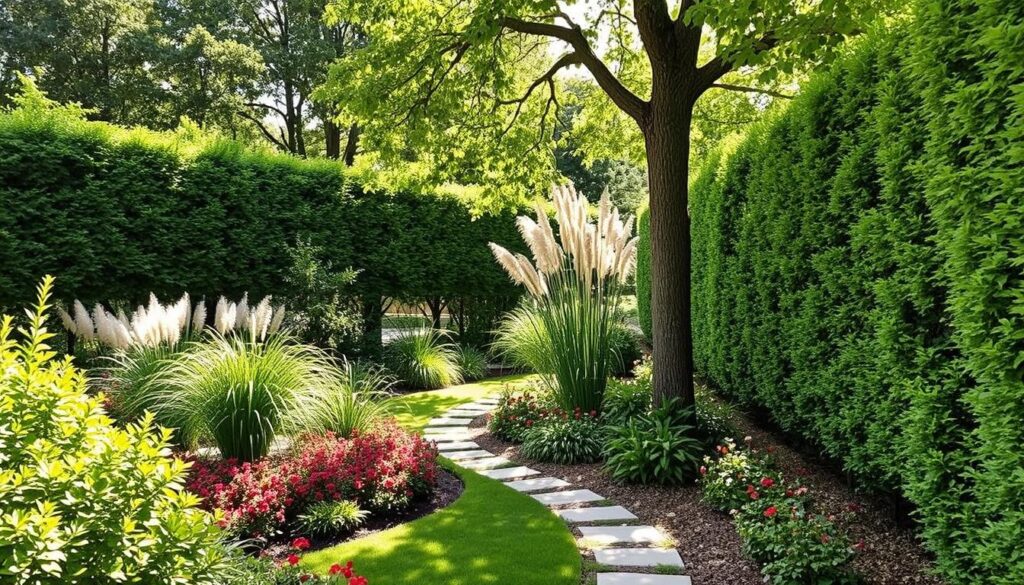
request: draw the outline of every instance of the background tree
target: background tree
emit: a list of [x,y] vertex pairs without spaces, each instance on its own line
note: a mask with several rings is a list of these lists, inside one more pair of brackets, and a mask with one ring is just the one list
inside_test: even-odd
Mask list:
[[[550,134],[559,105],[558,73],[567,68],[582,67],[595,81],[603,97],[625,115],[642,136],[649,180],[652,242],[652,291],[656,397],[661,400],[674,395],[693,403],[690,291],[690,228],[687,184],[695,104],[711,88],[764,93],[774,90],[732,84],[722,79],[732,71],[755,71],[758,81],[767,83],[798,68],[830,57],[845,38],[883,7],[883,1],[800,3],[782,0],[738,3],[728,1],[602,0],[590,3],[582,16],[568,14],[580,2],[546,0],[332,0],[330,17],[364,26],[370,42],[334,67],[324,93],[339,101],[345,111],[370,127],[405,125],[407,139],[439,150],[446,157],[479,159],[485,185],[488,173],[514,167],[507,176],[530,178],[524,170],[535,152],[551,145]],[[380,144],[383,154],[396,154],[394,145]],[[602,130],[612,137],[621,129],[610,124]],[[701,46],[714,48],[702,59]]]

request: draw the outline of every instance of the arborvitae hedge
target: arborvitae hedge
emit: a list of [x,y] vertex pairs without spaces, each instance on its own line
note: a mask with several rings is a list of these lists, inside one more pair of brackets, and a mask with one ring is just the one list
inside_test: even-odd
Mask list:
[[926,544],[938,554],[937,566],[951,583],[1024,584],[1024,265],[1024,2],[1005,0],[921,0],[912,24],[875,33],[832,69],[814,78],[785,112],[757,126],[733,154],[712,160],[692,185],[695,357],[699,371],[733,398],[766,408],[783,428],[816,443],[866,486],[905,494],[915,505]]
[[0,306],[20,305],[32,298],[34,285],[44,273],[58,275],[60,297],[81,299],[87,304],[103,300],[144,301],[151,291],[165,299],[188,291],[195,297],[249,293],[253,299],[268,294],[286,296],[285,276],[291,264],[289,249],[301,238],[321,247],[333,267],[358,269],[355,290],[359,295],[416,300],[434,297],[465,301],[472,306],[504,305],[519,293],[493,260],[487,245],[490,240],[515,248],[519,241],[511,210],[474,218],[465,202],[454,197],[365,191],[341,164],[247,151],[233,142],[122,129],[81,119],[36,97],[38,102],[0,116],[0,296]]

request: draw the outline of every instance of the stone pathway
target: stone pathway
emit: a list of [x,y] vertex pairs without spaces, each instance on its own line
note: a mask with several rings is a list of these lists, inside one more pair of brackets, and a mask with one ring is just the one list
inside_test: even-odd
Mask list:
[[[511,489],[528,494],[548,507],[574,529],[580,548],[592,550],[597,566],[596,585],[692,585],[691,577],[680,574],[684,568],[683,560],[669,538],[655,527],[636,524],[639,518],[624,507],[615,505],[599,494],[554,477],[538,477],[541,473],[484,450],[472,440],[474,436],[468,427],[473,418],[491,411],[497,404],[496,398],[483,398],[475,402],[454,407],[442,416],[431,420],[423,431],[426,438],[436,441],[441,454],[461,466],[502,482]],[[637,572],[650,569],[657,572]]]

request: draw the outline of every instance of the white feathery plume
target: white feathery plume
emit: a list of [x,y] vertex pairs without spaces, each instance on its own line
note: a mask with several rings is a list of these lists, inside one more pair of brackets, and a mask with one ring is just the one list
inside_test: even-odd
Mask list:
[[230,302],[227,306],[224,316],[224,323],[225,331],[229,332],[235,329],[238,318],[238,307],[236,303]]
[[272,312],[271,297],[266,295],[252,311],[250,318],[250,328],[259,340],[265,340],[271,320]]
[[84,340],[88,341],[94,339],[95,335],[95,331],[93,322],[89,315],[88,311],[85,307],[79,300],[75,300],[74,305],[74,319],[76,326],[76,334]]
[[282,326],[285,315],[285,305],[279,305],[274,311],[272,320],[271,320],[268,331],[271,334],[276,334]]
[[186,291],[175,306],[178,312],[178,329],[183,329],[188,326],[192,310],[191,307],[191,302],[189,294]]
[[229,328],[227,325],[227,320],[228,300],[223,296],[221,296],[218,301],[215,308],[215,312],[214,327],[217,332],[221,334],[225,334]]
[[206,319],[207,315],[205,301],[200,301],[196,304],[192,315],[191,330],[195,333],[201,332],[205,326]]
[[246,291],[237,305],[235,323],[234,327],[240,330],[244,330],[248,328],[250,323],[250,309],[248,305],[248,294]]
[[73,334],[77,334],[77,327],[75,321],[67,311],[61,306],[56,306],[58,313],[63,325],[67,330]]

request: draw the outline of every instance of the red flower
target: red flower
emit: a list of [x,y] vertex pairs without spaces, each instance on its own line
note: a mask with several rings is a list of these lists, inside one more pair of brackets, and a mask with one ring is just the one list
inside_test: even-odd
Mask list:
[[311,578],[311,574],[301,574],[299,578],[300,582],[304,582],[303,583],[307,581]]
[[753,485],[748,485],[746,489],[747,494],[752,500],[756,500],[759,498],[759,494]]
[[793,497],[794,495],[794,493],[792,489],[786,489],[785,493],[786,497]]
[[863,552],[866,548],[866,544],[863,539],[862,539],[853,545],[853,548],[859,552]]
[[336,575],[342,572],[343,569],[341,565],[337,563],[334,564],[330,566],[328,573],[330,575]]
[[760,483],[762,487],[767,488],[771,488],[774,484],[774,480],[769,477],[765,477],[761,479]]
[[368,581],[366,577],[360,576],[349,579],[349,585],[368,585]]
[[291,543],[291,547],[297,550],[302,551],[308,549],[311,545],[310,541],[304,537],[299,537],[294,539]]
[[706,467],[702,465],[699,469],[699,472],[701,476],[706,475],[707,471],[707,469]]
[[774,506],[769,506],[769,507],[765,509],[763,513],[765,517],[769,518],[773,518],[777,513],[777,508]]
[[287,558],[287,561],[290,566],[294,566],[298,564],[300,560],[300,557],[294,554],[290,554]]

